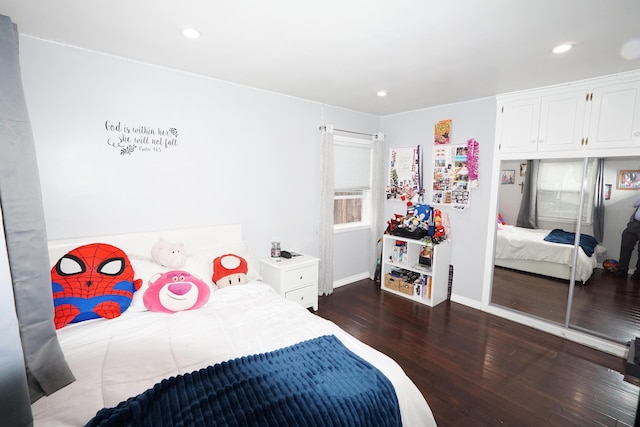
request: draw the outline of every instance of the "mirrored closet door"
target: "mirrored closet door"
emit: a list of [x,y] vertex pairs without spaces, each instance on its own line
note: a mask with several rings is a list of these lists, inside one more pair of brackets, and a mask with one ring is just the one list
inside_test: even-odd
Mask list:
[[[633,202],[640,197],[640,183],[625,182],[624,178],[635,177],[634,171],[640,169],[640,157],[608,157],[600,160],[602,165],[602,208],[603,212],[602,231],[602,239],[599,244],[598,264],[591,277],[584,286],[575,285],[569,319],[569,327],[590,333],[620,343],[626,343],[637,336],[640,332],[638,325],[640,318],[640,280],[632,280],[630,275],[619,277],[603,268],[603,262],[610,259],[619,260],[620,252],[621,235],[634,211]],[[634,271],[638,255],[637,243],[629,264],[629,275]]]
[[[619,259],[620,236],[633,211],[632,203],[640,194],[640,190],[619,189],[620,171],[640,169],[640,158],[619,157],[602,159],[574,159],[506,160],[501,162],[494,268],[491,303],[506,308],[618,342],[626,343],[636,335],[635,325],[640,316],[640,282],[618,277],[602,268],[604,259]],[[630,265],[634,267],[638,253],[634,253]]]

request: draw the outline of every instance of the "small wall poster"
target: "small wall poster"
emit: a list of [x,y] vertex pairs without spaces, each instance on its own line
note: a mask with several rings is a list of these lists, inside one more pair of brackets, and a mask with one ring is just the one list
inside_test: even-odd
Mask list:
[[502,170],[501,173],[501,184],[514,184],[515,182],[515,170]]
[[421,193],[421,173],[420,146],[415,147],[391,149],[390,155],[389,176],[389,180],[386,189],[387,199],[401,199],[410,200]]
[[435,126],[434,144],[447,144],[450,142],[451,124],[451,120],[442,120],[437,122]]

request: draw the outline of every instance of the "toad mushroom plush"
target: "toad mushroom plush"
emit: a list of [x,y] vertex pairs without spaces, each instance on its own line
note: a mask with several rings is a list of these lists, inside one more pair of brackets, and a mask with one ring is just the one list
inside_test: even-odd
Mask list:
[[218,257],[213,260],[213,271],[212,280],[220,289],[228,286],[235,285],[245,284],[248,270],[246,259],[233,254],[226,254]]

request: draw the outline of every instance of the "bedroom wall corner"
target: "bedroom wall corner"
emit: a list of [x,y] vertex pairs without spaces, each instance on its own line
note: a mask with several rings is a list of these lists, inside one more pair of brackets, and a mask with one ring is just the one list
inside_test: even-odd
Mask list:
[[[485,284],[483,279],[486,267],[484,245],[486,241],[488,216],[490,210],[490,194],[492,190],[492,174],[495,134],[496,112],[496,98],[483,98],[475,100],[382,117],[380,130],[385,133],[384,163],[388,165],[390,148],[422,146],[423,182],[426,190],[425,202],[429,201],[432,167],[432,148],[434,144],[434,127],[439,120],[452,119],[451,134],[451,144],[466,144],[468,139],[473,138],[479,142],[479,187],[471,190],[470,205],[463,212],[449,207],[440,207],[450,218],[452,247],[451,264],[453,268],[452,300],[479,309],[482,300]],[[402,201],[387,201],[385,205],[384,218],[391,218],[393,214],[406,212],[406,207]]]

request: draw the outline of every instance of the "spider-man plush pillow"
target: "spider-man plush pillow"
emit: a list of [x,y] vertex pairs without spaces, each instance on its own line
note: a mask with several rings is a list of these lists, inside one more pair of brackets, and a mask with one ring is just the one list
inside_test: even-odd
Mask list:
[[130,305],[133,295],[141,286],[141,279],[134,280],[134,271],[126,254],[120,249],[112,245],[101,243],[94,243],[76,248],[60,258],[51,271],[53,299],[55,311],[54,322],[57,330],[68,324],[102,317],[109,319],[120,316]]

